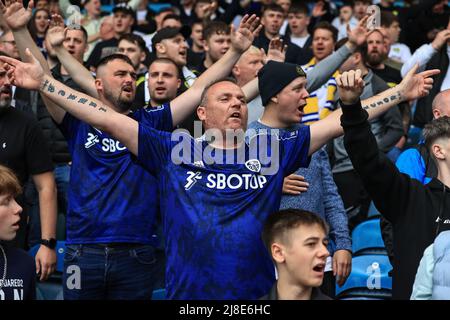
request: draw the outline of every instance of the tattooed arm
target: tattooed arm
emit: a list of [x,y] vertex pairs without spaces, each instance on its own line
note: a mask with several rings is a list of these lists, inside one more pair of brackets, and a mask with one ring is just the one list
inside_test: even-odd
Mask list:
[[22,62],[15,59],[4,56],[0,56],[0,61],[4,61],[8,77],[13,85],[31,90],[38,90],[44,96],[77,118],[95,127],[112,135],[124,144],[133,154],[137,154],[138,136],[138,123],[131,118],[115,111],[112,105],[76,91],[56,80],[49,75],[45,74],[43,69],[36,58],[31,53],[28,48],[25,53],[27,62]]
[[[394,87],[384,91],[368,99],[361,101],[362,107],[369,113],[369,120],[377,117],[391,108],[402,102],[416,99],[423,96],[427,95],[432,86],[433,80],[431,76],[438,74],[440,70],[428,70],[418,74],[414,74],[417,70],[418,64],[412,69],[411,69],[400,84]],[[320,148],[330,140],[343,134],[343,130],[340,124],[340,118],[342,114],[342,110],[338,109],[324,119],[316,122],[311,127],[311,138],[309,154],[311,154]],[[357,71],[348,72],[345,78],[340,78],[345,81],[342,86],[354,85],[355,75],[359,74],[358,79],[361,73]],[[347,77],[350,73],[352,77]],[[341,97],[344,102],[345,98]]]
[[104,131],[113,136],[123,143],[133,154],[137,155],[138,143],[138,123],[131,118],[115,111],[112,107],[107,105],[106,103],[82,93],[76,91],[47,75],[45,75],[40,82],[40,92],[49,99],[71,114],[75,117],[91,125],[100,130]]

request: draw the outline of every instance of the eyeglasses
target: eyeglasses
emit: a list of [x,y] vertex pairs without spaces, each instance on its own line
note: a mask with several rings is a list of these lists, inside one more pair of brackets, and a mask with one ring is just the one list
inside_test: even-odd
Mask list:
[[12,41],[3,40],[0,42],[7,43],[8,43],[14,46],[16,46],[16,41],[12,40]]

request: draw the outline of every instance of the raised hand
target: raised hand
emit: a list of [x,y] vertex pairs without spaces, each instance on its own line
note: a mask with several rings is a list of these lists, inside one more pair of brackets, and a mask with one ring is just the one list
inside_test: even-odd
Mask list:
[[6,56],[0,56],[0,62],[4,62],[4,67],[7,72],[7,76],[12,84],[19,87],[31,90],[38,90],[40,87],[44,76],[44,72],[42,67],[36,58],[32,54],[28,48],[27,48],[25,52],[26,58],[24,63],[20,61]]
[[431,44],[434,49],[436,50],[440,50],[446,42],[447,43],[450,39],[450,29],[445,29],[437,33],[436,37],[434,39]]
[[204,12],[204,18],[205,20],[209,20],[213,14],[214,13],[215,13],[218,7],[218,5],[217,1],[213,1],[213,2],[209,4],[209,5],[205,7]]
[[312,15],[315,18],[320,17],[326,14],[327,12],[328,11],[324,10],[325,4],[323,1],[318,1],[313,8]]
[[362,74],[360,69],[355,70],[346,71],[336,78],[336,81],[340,98],[344,104],[349,105],[356,103],[360,97],[363,91],[364,87],[364,82],[361,75]]
[[232,27],[231,34],[231,43],[232,47],[238,52],[242,53],[248,49],[252,44],[255,37],[260,31],[262,27],[260,23],[259,18],[255,15],[250,16],[246,15],[242,18],[240,25],[237,30],[234,30],[234,27]]
[[[270,41],[269,46],[268,52],[265,61],[266,64],[269,60],[271,60],[279,62],[284,62],[287,48],[287,45],[283,45],[283,40],[279,38],[275,38]],[[263,47],[261,48],[262,51],[265,55]]]
[[417,99],[428,95],[432,87],[434,81],[431,77],[440,73],[439,69],[426,70],[420,73],[416,74],[419,67],[417,63],[406,75],[403,79],[399,86],[401,90],[402,97],[404,101],[408,101]]
[[360,20],[355,28],[351,30],[349,24],[347,24],[347,35],[349,42],[355,46],[359,46],[363,45],[366,41],[367,37],[370,32],[367,27],[367,21],[369,17],[370,16],[365,16]]
[[59,15],[55,13],[52,17],[46,37],[47,37],[52,47],[58,47],[62,45],[64,41],[65,37],[65,33],[66,31],[63,18]]
[[28,8],[24,8],[22,0],[0,0],[0,10],[3,15],[4,21],[13,32],[22,28],[26,28],[28,23],[32,16],[32,11],[34,7],[34,3],[33,0],[30,0],[29,5],[28,3]]

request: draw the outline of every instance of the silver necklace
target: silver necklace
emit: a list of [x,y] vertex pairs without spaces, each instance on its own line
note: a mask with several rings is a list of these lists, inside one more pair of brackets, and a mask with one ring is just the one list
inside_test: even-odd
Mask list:
[[0,245],[0,249],[1,249],[4,261],[3,275],[1,280],[0,287],[0,291],[3,286],[5,282],[7,270],[7,259],[5,251],[2,245]]

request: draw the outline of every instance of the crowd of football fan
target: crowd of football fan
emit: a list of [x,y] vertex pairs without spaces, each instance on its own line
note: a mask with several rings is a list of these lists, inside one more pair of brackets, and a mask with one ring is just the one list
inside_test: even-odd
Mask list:
[[[381,214],[381,231],[392,268],[392,299],[450,299],[450,284],[444,280],[450,275],[450,167],[450,7],[447,0],[375,1],[226,0],[118,1],[112,4],[97,0],[0,0],[0,241],[0,299],[35,299],[36,281],[46,281],[55,271],[57,263],[56,241],[65,241],[62,274],[64,299],[150,299],[155,289],[164,288],[168,299],[336,299],[335,287],[344,285],[352,270],[352,230],[367,218],[372,202]],[[277,138],[280,156],[276,173],[264,174],[267,167],[262,159],[249,156],[253,140],[261,148],[264,135]],[[208,138],[209,131],[248,130],[256,134],[247,134],[243,143],[221,137]],[[224,164],[221,151],[244,148],[245,162]],[[203,153],[200,159],[184,154],[177,159],[175,141],[188,140],[188,150]],[[38,248],[34,257],[23,251]],[[217,162],[210,163],[205,151]]]

